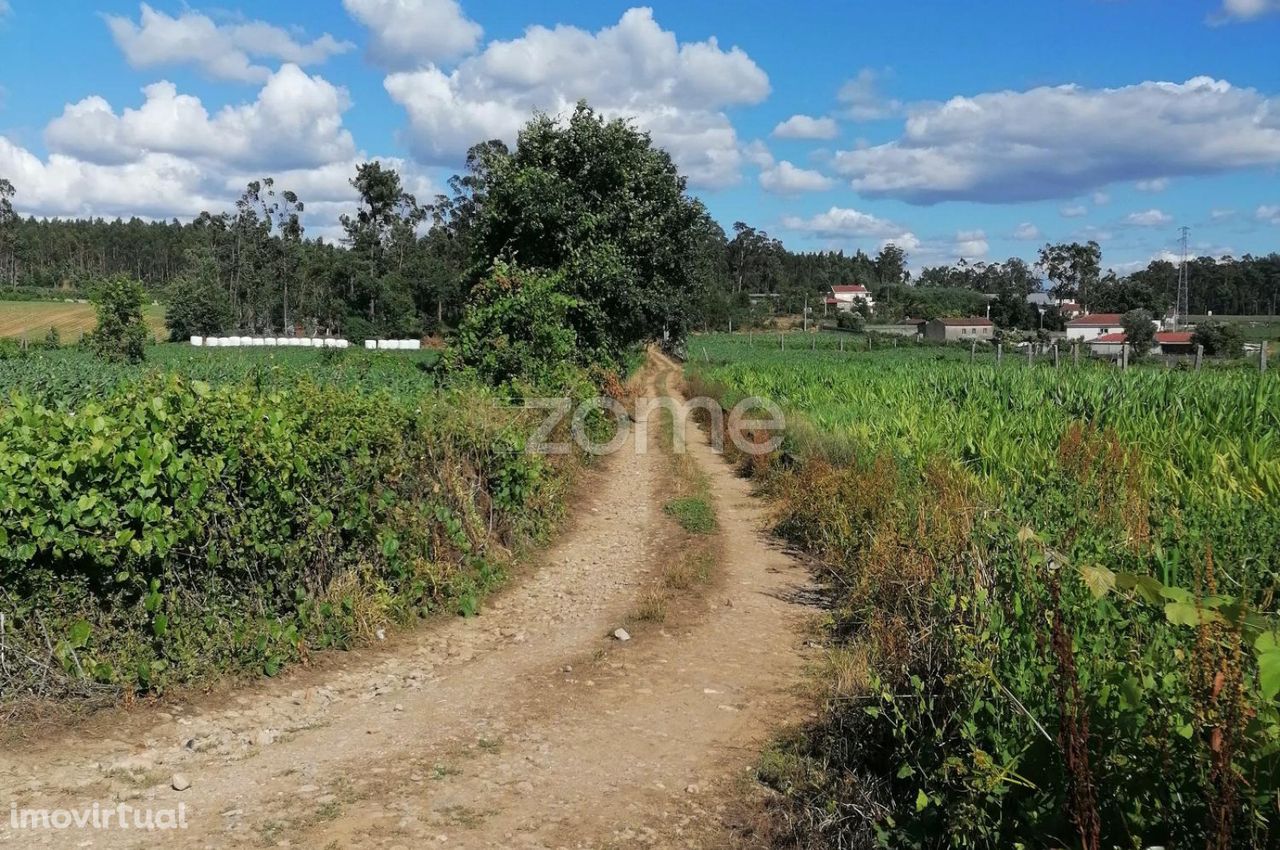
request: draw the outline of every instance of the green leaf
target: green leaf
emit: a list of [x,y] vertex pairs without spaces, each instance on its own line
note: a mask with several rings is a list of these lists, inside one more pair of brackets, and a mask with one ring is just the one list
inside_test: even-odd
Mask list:
[[1101,599],[1116,587],[1117,580],[1115,572],[1101,566],[1080,566],[1080,572],[1086,585],[1095,599]]
[[69,631],[68,636],[70,645],[74,648],[81,648],[85,646],[91,633],[91,628],[89,623],[82,619],[73,624]]
[[919,789],[915,803],[917,812],[921,812],[928,807],[930,801],[928,796],[923,789]]
[[1259,683],[1264,699],[1273,700],[1280,691],[1280,649],[1270,649],[1258,655]]

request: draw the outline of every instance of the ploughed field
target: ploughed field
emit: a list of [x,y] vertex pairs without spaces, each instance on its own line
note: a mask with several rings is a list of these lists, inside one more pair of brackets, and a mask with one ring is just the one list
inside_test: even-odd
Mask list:
[[817,347],[758,334],[693,338],[687,371],[695,393],[714,394],[729,407],[744,395],[770,398],[789,414],[784,444],[770,460],[750,467],[777,504],[778,530],[823,560],[835,608],[822,719],[769,754],[763,772],[785,795],[786,827],[812,846],[852,846],[880,840],[895,846],[933,846],[944,841],[983,846],[1264,846],[1277,840],[1280,664],[1275,595],[1280,561],[1280,376],[1240,370],[1192,372],[1004,362],[968,363],[968,353],[914,346],[841,352],[825,337]]
[[[0,337],[20,339],[25,337],[31,342],[38,342],[44,339],[50,328],[56,328],[64,344],[76,342],[81,334],[91,333],[96,327],[97,321],[94,305],[85,302],[41,301],[0,301]],[[164,307],[157,305],[144,305],[143,316],[151,333],[159,339],[164,339],[167,334],[164,319]]]

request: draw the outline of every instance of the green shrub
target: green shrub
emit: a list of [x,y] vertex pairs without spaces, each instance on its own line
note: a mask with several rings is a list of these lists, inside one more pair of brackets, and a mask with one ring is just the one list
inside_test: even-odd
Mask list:
[[123,275],[100,282],[95,292],[94,299],[97,316],[97,327],[89,338],[91,348],[100,356],[109,361],[136,363],[144,359],[148,333],[142,312],[144,293],[141,283]]
[[[485,590],[501,577],[507,551],[542,534],[559,509],[563,473],[546,458],[520,451],[534,423],[479,388],[398,395],[357,386],[322,385],[298,376],[281,386],[255,380],[216,386],[170,373],[127,380],[70,409],[49,408],[16,391],[0,409],[0,609],[6,612],[8,658],[30,658],[30,665],[6,665],[0,696],[77,693],[92,681],[125,690],[157,689],[230,671],[275,673],[281,666],[314,650],[368,639],[376,628],[434,610],[473,612]],[[46,662],[61,674],[49,679]]]

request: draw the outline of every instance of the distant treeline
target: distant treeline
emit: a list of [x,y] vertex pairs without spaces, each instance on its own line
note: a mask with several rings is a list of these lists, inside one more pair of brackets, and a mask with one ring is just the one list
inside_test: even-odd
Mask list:
[[[96,281],[123,274],[141,281],[151,296],[176,306],[170,324],[178,335],[195,327],[224,332],[264,333],[294,329],[309,334],[340,331],[352,338],[375,334],[409,336],[456,324],[482,269],[476,268],[476,234],[483,219],[491,170],[511,154],[501,141],[489,141],[471,148],[464,173],[449,180],[449,192],[423,202],[404,190],[398,173],[374,161],[360,166],[351,182],[361,196],[355,216],[343,216],[341,245],[307,238],[301,223],[305,200],[268,178],[250,183],[232,212],[202,212],[190,223],[116,219],[45,220],[15,215],[11,201],[22,192],[0,177],[0,287],[12,297],[87,293]],[[798,313],[807,305],[820,312],[824,295],[832,284],[861,283],[871,289],[881,307],[878,318],[924,317],[991,310],[992,319],[1009,328],[1060,325],[1056,309],[1041,314],[1025,297],[1043,289],[1095,312],[1121,312],[1140,307],[1161,315],[1176,298],[1178,268],[1164,259],[1126,277],[1102,270],[1101,248],[1094,242],[1043,246],[1034,266],[1022,260],[927,267],[913,281],[904,250],[888,244],[873,257],[861,252],[793,252],[765,232],[738,221],[730,235],[708,218],[684,258],[688,313],[681,319],[692,327],[742,326],[773,313]],[[1280,253],[1263,257],[1197,258],[1189,264],[1189,307],[1192,314],[1274,314],[1280,306]]]

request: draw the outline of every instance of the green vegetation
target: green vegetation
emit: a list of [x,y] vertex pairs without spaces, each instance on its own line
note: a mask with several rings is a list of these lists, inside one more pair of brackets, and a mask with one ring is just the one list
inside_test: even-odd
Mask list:
[[[229,352],[205,359],[192,350],[157,369],[120,367],[95,391],[54,406],[16,389],[0,409],[0,607],[7,612],[2,690],[8,697],[85,693],[102,684],[110,691],[159,688],[228,671],[274,672],[283,664],[326,646],[348,646],[381,628],[437,609],[474,613],[485,590],[501,576],[508,551],[542,535],[558,512],[567,467],[520,450],[534,422],[479,385],[439,388],[434,377],[409,362],[361,354],[346,358]],[[99,363],[77,351],[27,357],[66,374],[93,370]],[[193,377],[217,369],[220,381]]]
[[[603,121],[581,104],[568,124],[536,117],[513,152],[496,142],[477,146],[452,199],[439,198],[428,238],[417,236],[428,213],[380,163],[362,164],[352,182],[360,197],[359,214],[343,218],[349,251],[302,243],[299,198],[266,180],[250,182],[234,216],[202,216],[193,226],[133,227],[131,235],[195,235],[169,314],[174,335],[225,328],[344,327],[350,335],[418,333],[446,290],[459,308],[459,329],[444,357],[327,350],[234,350],[144,345],[142,271],[93,281],[99,321],[86,346],[66,351],[0,346],[0,610],[6,614],[0,663],[0,700],[145,692],[234,672],[270,674],[320,648],[351,646],[394,624],[441,609],[471,616],[514,552],[544,534],[563,506],[563,492],[576,458],[524,452],[541,418],[518,401],[536,395],[583,399],[622,391],[617,369],[634,361],[634,344],[684,330],[693,285],[681,252],[708,224],[665,153],[623,121]],[[598,437],[609,425],[596,413],[585,424]]]
[[705,354],[688,364],[694,390],[718,393],[727,406],[747,394],[773,398],[789,412],[787,438],[774,462],[751,465],[778,504],[780,532],[822,558],[831,569],[833,650],[825,672],[828,693],[817,723],[771,750],[760,773],[786,796],[779,818],[789,840],[811,847],[1058,846],[1272,846],[1277,834],[1280,666],[1274,605],[1280,553],[1280,377],[1242,370],[1195,373],[1147,369],[997,367],[913,348],[875,353],[780,351],[736,336],[697,339]]
[[676,519],[685,530],[692,533],[703,534],[711,533],[715,528],[715,519],[714,510],[705,496],[692,496],[670,500],[664,506],[664,511]]
[[95,291],[94,300],[97,317],[97,326],[88,339],[90,349],[108,361],[136,363],[143,361],[147,339],[147,331],[143,318],[143,308],[144,294],[140,283],[127,277],[118,276],[102,282]]

